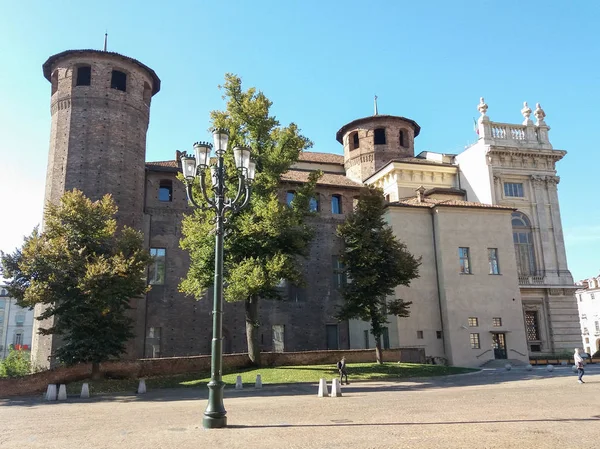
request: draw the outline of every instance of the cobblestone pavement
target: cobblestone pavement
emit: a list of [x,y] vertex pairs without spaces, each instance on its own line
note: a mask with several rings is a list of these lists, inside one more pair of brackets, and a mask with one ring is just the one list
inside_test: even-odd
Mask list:
[[473,374],[396,382],[357,382],[343,387],[343,398],[317,398],[317,384],[264,386],[263,390],[226,388],[225,400],[229,426],[225,429],[202,429],[202,417],[206,402],[206,388],[149,391],[146,395],[110,395],[85,400],[70,397],[66,402],[46,403],[40,397],[0,400],[0,448],[7,448],[222,448],[429,448],[566,448],[599,447],[600,441],[600,366],[590,366],[586,371],[585,384],[579,384],[569,367],[559,367],[551,374],[541,367],[530,373],[522,369],[504,370],[486,370]]

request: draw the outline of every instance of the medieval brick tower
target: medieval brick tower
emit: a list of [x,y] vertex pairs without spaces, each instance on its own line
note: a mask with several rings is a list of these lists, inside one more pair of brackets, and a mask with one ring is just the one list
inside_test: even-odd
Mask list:
[[414,156],[414,138],[418,136],[420,131],[420,126],[412,120],[404,117],[377,114],[372,116],[355,120],[343,126],[336,134],[336,140],[344,146],[344,163],[347,177],[356,182],[361,183],[391,160]]
[[[160,89],[160,80],[153,70],[136,60],[116,53],[96,50],[68,50],[52,56],[43,64],[43,74],[51,83],[51,130],[45,194],[45,203],[58,201],[65,191],[77,188],[92,200],[96,200],[108,193],[112,195],[119,209],[117,216],[119,225],[127,225],[139,230],[143,228],[146,141],[151,99]],[[33,350],[35,363],[46,366],[55,346],[51,337],[40,337],[34,328]]]

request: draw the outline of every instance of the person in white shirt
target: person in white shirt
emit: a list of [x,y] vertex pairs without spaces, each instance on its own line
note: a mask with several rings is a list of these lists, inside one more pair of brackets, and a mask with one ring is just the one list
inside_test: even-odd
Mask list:
[[584,366],[583,359],[579,353],[579,349],[575,347],[574,358],[574,362],[577,369],[578,377],[578,382],[581,383],[585,383],[582,379],[583,376],[585,372],[584,370]]

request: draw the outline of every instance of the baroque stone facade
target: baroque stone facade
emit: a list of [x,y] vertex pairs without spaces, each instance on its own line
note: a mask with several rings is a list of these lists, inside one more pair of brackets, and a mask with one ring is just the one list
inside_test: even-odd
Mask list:
[[[482,99],[478,142],[459,155],[428,152],[414,153],[414,141],[421,129],[412,119],[378,114],[348,123],[337,132],[336,138],[343,146],[344,155],[308,152],[281,179],[280,201],[288,201],[313,169],[324,173],[318,184],[313,223],[317,233],[308,258],[300,260],[307,282],[305,288],[281,283],[282,301],[260,301],[260,346],[263,351],[301,351],[305,350],[367,348],[374,345],[365,322],[336,322],[335,311],[341,300],[336,288],[343,280],[337,273],[342,246],[334,231],[352,208],[362,185],[373,184],[382,188],[390,205],[385,218],[413,253],[423,258],[420,277],[409,288],[399,287],[396,294],[413,302],[411,318],[391,318],[384,340],[385,347],[423,347],[428,356],[448,359],[451,363],[476,366],[498,357],[526,361],[530,353],[552,353],[574,345],[579,338],[573,283],[567,268],[556,190],[558,179],[554,165],[566,152],[552,149],[540,107],[536,109],[537,124],[510,125],[491,122]],[[78,188],[94,199],[111,192],[119,205],[119,221],[142,230],[156,262],[149,270],[150,293],[132,301],[136,336],[127,350],[130,358],[209,354],[212,326],[210,300],[189,298],[177,291],[181,277],[185,276],[189,262],[187,254],[179,248],[182,215],[190,213],[183,184],[177,179],[179,154],[172,160],[145,163],[145,143],[151,97],[160,89],[160,80],[150,68],[132,59],[117,54],[85,50],[64,52],[51,57],[44,65],[44,74],[52,83],[52,125],[46,199],[55,202],[66,189]],[[244,312],[242,304],[224,304],[224,352],[244,352],[246,348]],[[33,343],[38,365],[47,362],[59,341],[37,336]],[[523,234],[525,243],[512,242]]]

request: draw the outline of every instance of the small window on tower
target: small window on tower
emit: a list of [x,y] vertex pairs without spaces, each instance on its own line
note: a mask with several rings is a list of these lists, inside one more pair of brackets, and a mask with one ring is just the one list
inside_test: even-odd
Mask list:
[[111,88],[113,88],[121,91],[126,92],[126,83],[127,75],[123,72],[117,70],[113,70],[112,72],[111,83]]
[[386,141],[385,128],[379,128],[374,130],[374,144],[377,145],[382,145],[386,144]]
[[77,73],[76,86],[90,86],[91,84],[91,67],[89,66],[81,66],[77,68]]
[[407,146],[406,143],[405,131],[404,130],[400,130],[399,135],[399,142],[401,147],[405,147]]
[[57,92],[58,88],[58,70],[56,70],[52,73],[51,78],[51,93],[52,95]]
[[360,146],[358,132],[353,132],[350,137],[351,146],[350,144],[351,151],[359,148]]

